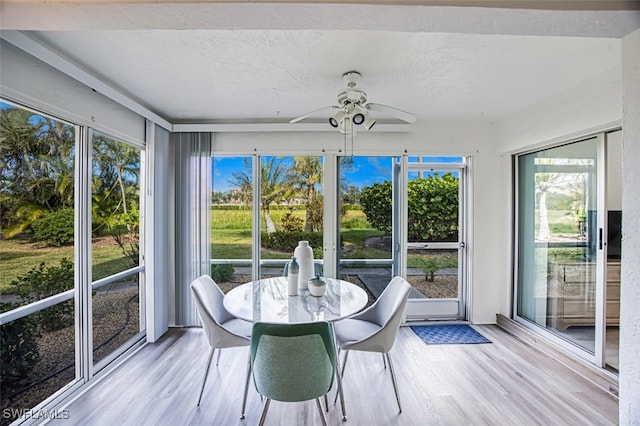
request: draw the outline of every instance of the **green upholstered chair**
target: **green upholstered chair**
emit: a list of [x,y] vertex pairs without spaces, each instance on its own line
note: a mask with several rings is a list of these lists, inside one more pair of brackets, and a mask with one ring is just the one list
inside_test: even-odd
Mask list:
[[343,378],[349,350],[359,351],[378,352],[383,354],[383,362],[386,357],[388,363],[399,411],[402,411],[397,385],[390,354],[403,316],[411,286],[407,281],[397,275],[390,282],[376,301],[368,308],[346,319],[340,320],[334,323],[334,331],[337,344],[340,350],[345,352],[341,373]]
[[[250,345],[252,323],[236,318],[225,309],[223,303],[224,294],[212,278],[208,275],[204,275],[191,282],[191,291],[206,337],[211,349],[205,370],[197,405],[199,406],[203,393],[213,356],[216,349],[220,350],[224,348],[246,346]],[[249,370],[247,373],[241,418],[244,418],[244,412],[246,403],[249,378]]]
[[253,379],[256,389],[265,399],[259,425],[263,424],[271,401],[296,402],[315,399],[324,425],[327,424],[320,400],[331,389],[336,371],[336,359],[333,334],[330,325],[326,322],[299,323],[293,324],[279,324],[259,322],[253,325],[250,354]]

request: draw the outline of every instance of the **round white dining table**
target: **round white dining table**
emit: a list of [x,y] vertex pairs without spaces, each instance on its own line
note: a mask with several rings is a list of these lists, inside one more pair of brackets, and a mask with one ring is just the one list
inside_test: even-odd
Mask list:
[[357,285],[342,280],[330,278],[323,278],[327,283],[327,289],[324,295],[319,297],[313,296],[306,290],[299,289],[297,296],[288,296],[287,277],[272,277],[258,280],[243,284],[229,291],[223,299],[224,307],[234,316],[252,322],[296,323],[318,321],[334,321],[351,315],[363,309],[369,300],[365,291]]

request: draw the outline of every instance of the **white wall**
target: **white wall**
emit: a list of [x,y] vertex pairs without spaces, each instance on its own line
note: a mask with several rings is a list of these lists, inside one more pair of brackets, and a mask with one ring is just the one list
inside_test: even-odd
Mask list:
[[497,151],[503,153],[512,153],[567,140],[573,137],[585,135],[591,131],[599,131],[619,125],[622,114],[621,98],[622,94],[622,79],[620,67],[613,64],[610,70],[530,107],[516,112],[510,117],[496,124]]
[[[471,294],[471,320],[475,323],[495,323],[495,312],[504,312],[508,303],[509,282],[506,274],[509,249],[501,246],[505,237],[504,224],[509,217],[508,210],[496,209],[502,193],[509,190],[497,165],[493,147],[493,126],[488,123],[431,122],[418,124],[411,133],[394,133],[358,132],[354,139],[355,155],[392,155],[415,154],[471,156],[472,204],[469,209],[470,225],[470,238],[468,244],[471,259],[473,290]],[[337,132],[302,133],[220,133],[215,136],[214,153],[229,153],[244,154],[261,153],[295,155],[300,154],[319,154],[344,150],[344,137]],[[351,149],[351,139],[347,138],[348,154]]]
[[623,212],[623,232],[622,249],[623,255],[621,285],[620,330],[620,371],[619,388],[620,392],[619,411],[621,425],[640,425],[640,341],[640,286],[638,279],[640,271],[640,174],[637,163],[640,158],[640,29],[623,38],[623,165],[622,169],[624,186],[622,196]]

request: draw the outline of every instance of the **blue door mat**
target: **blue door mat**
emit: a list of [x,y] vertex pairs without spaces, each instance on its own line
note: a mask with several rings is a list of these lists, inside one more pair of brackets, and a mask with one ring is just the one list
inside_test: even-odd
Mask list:
[[468,325],[435,325],[433,326],[412,326],[411,328],[425,343],[434,345],[439,344],[473,344],[492,343],[486,338],[474,329]]

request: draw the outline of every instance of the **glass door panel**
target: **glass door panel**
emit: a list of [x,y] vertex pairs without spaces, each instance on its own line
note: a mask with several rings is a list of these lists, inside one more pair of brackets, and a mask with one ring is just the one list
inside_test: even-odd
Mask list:
[[261,241],[260,256],[260,278],[283,275],[285,264],[290,260],[299,241],[306,240],[312,248],[318,272],[322,271],[323,249],[323,157],[315,156],[289,156],[283,157],[265,156],[259,158],[260,168],[260,237]]
[[[75,321],[77,300],[75,296],[74,252],[78,244],[73,233],[78,227],[73,211],[81,202],[75,198],[74,192],[78,176],[76,165],[78,160],[77,128],[61,121],[0,101],[0,132],[2,136],[0,168],[0,272],[0,314],[15,316],[0,325],[0,396],[3,412],[2,424],[22,423],[32,411],[27,410],[39,404],[57,392],[82,378],[76,358],[81,343],[75,330],[82,325]],[[19,315],[24,306],[35,304],[55,295],[60,302],[50,307],[42,307],[27,316]]]
[[518,234],[519,250],[518,258],[517,315],[545,327],[553,333],[591,353],[595,352],[597,227],[597,178],[597,138],[582,141],[518,157]]
[[407,278],[414,286],[406,314],[414,319],[440,319],[445,318],[458,319],[464,317],[462,298],[464,254],[463,232],[463,178],[464,162],[462,157],[408,157],[406,174],[407,210],[406,240]]
[[141,150],[122,142],[94,132],[92,147],[92,229],[93,234],[92,249],[92,291],[93,359],[95,365],[104,360],[108,360],[120,353],[141,337],[140,333],[144,328],[144,313],[140,303],[141,293],[141,274],[139,270],[126,271],[140,266],[140,241],[141,217],[140,212]]
[[235,286],[252,280],[252,238],[253,190],[254,186],[252,164],[253,157],[247,156],[222,156],[214,155],[212,163],[211,235],[211,276],[225,293]]
[[396,157],[353,156],[349,157],[340,157],[338,169],[340,219],[339,224],[338,277],[365,287],[373,297],[377,298],[392,278],[392,268],[394,256],[392,231],[393,215],[393,196],[392,173]]

